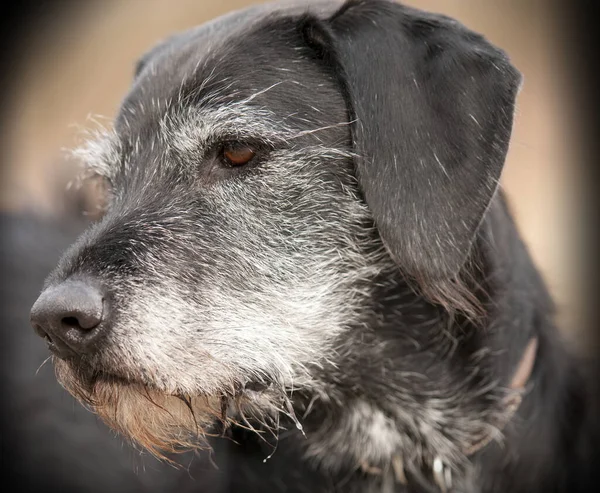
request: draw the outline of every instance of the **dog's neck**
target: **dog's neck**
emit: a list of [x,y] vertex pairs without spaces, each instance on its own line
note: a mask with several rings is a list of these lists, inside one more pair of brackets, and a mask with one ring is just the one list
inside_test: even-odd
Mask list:
[[[305,413],[308,427],[307,453],[328,471],[357,470],[369,476],[391,476],[395,482],[436,485],[442,491],[454,480],[454,485],[473,486],[477,475],[477,456],[501,444],[508,454],[519,440],[513,421],[522,398],[536,383],[532,374],[537,353],[538,338],[536,326],[544,323],[546,305],[522,298],[523,289],[546,296],[543,286],[522,286],[522,279],[538,279],[527,255],[517,251],[524,248],[515,230],[497,230],[492,217],[486,226],[493,230],[500,255],[490,267],[497,281],[486,325],[481,327],[428,302],[411,290],[400,276],[390,275],[377,284],[381,292],[376,293],[370,322],[339,341],[334,368],[326,368],[320,379],[323,387],[299,411]],[[504,264],[512,253],[524,264],[507,269]],[[504,215],[506,211],[501,203],[489,214]],[[506,318],[509,313],[519,313],[519,320]],[[514,278],[514,268],[528,271]],[[480,241],[488,241],[483,230]]]
[[[301,411],[307,413],[308,453],[329,471],[354,469],[368,476],[390,476],[398,483],[438,484],[442,492],[455,479],[472,480],[473,472],[469,470],[471,457],[495,440],[503,442],[502,430],[513,419],[529,383],[536,356],[537,339],[532,338],[524,350],[508,384],[499,385],[487,376],[492,367],[478,360],[479,354],[471,358],[472,366],[465,371],[462,351],[453,344],[451,332],[446,335],[449,339],[445,354],[433,353],[431,344],[427,347],[427,339],[434,335],[433,326],[443,324],[452,330],[447,319],[440,317],[437,322],[423,320],[421,329],[424,333],[420,339],[414,333],[411,341],[399,341],[394,345],[385,337],[363,333],[349,344],[355,347],[362,345],[360,361],[350,359],[340,364],[332,381],[326,383],[320,393]],[[468,337],[463,343],[475,345]],[[327,375],[332,376],[332,369],[327,369]],[[315,426],[310,423],[326,423]]]

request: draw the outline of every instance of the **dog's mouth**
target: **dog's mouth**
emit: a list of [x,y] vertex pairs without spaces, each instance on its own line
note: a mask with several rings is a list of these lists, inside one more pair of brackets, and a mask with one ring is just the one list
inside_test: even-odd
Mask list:
[[273,383],[259,382],[238,383],[213,394],[199,393],[192,394],[181,391],[168,392],[140,376],[133,376],[82,365],[75,366],[63,360],[55,359],[55,367],[58,380],[67,390],[99,416],[113,429],[141,445],[155,455],[164,458],[169,454],[208,446],[207,437],[221,434],[223,430],[235,423],[252,429],[257,420],[269,429],[278,426],[277,415],[287,397]]
[[[172,395],[178,397],[188,396],[188,393],[181,391],[168,392],[145,376],[143,371],[138,375],[120,373],[83,365],[78,365],[76,372],[83,385],[91,391],[99,383],[114,385],[131,386],[142,386],[154,391]],[[243,383],[239,382],[235,382],[228,388],[216,393],[209,394],[205,392],[195,392],[193,396],[208,398],[216,396],[223,398],[235,398],[245,393],[258,394],[266,391],[273,387],[273,383],[264,381],[247,381]]]
[[97,384],[101,382],[117,385],[149,385],[140,379],[130,377],[126,377],[120,374],[98,369],[86,368],[79,368],[79,377],[85,386],[91,389]]

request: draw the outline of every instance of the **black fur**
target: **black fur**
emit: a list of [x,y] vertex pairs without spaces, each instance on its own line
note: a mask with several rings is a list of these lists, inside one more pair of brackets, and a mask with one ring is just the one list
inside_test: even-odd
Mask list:
[[[151,284],[158,276],[193,279],[198,286],[217,270],[223,283],[252,291],[274,272],[252,278],[255,251],[245,244],[246,230],[236,231],[237,251],[220,234],[232,218],[219,219],[209,190],[216,183],[232,183],[228,204],[248,195],[235,195],[251,183],[261,201],[247,204],[270,219],[269,208],[283,210],[289,217],[337,227],[346,211],[342,190],[352,189],[371,211],[373,221],[350,225],[357,244],[367,238],[370,247],[360,251],[366,258],[383,245],[389,254],[367,287],[369,294],[349,330],[336,340],[336,357],[311,370],[327,397],[315,400],[308,388],[293,393],[294,410],[303,420],[306,438],[295,429],[280,434],[275,455],[263,464],[270,451],[254,434],[235,426],[222,431],[232,442],[215,441],[217,463],[227,464],[214,484],[198,491],[407,492],[437,491],[430,467],[437,451],[432,435],[455,453],[504,412],[502,399],[529,341],[535,336],[540,344],[522,405],[503,428],[504,438],[453,464],[455,492],[590,492],[596,468],[594,453],[598,443],[597,408],[584,365],[566,348],[553,322],[553,304],[512,220],[498,182],[507,151],[520,76],[503,52],[455,21],[383,0],[362,1],[289,7],[260,6],[175,37],[150,52],[137,67],[134,85],[115,124],[122,142],[137,140],[140,146],[123,146],[111,180],[117,195],[106,216],[68,251],[47,283],[52,286],[72,276],[94,276],[119,293],[111,324],[126,317],[135,282],[121,287],[122,277]],[[201,109],[211,91],[226,91],[216,105],[250,98],[263,87],[273,88],[251,100],[299,133],[298,140],[264,142],[264,160],[242,171],[219,165],[213,153],[182,155],[153,147],[161,118],[174,109],[159,102],[173,100]],[[306,164],[319,178],[320,202],[306,205],[307,182],[289,180],[288,203],[261,188],[272,176],[260,168],[272,152],[297,152],[312,145],[341,148],[355,155],[355,159],[313,161]],[[395,450],[413,459],[406,469],[407,485],[395,479],[389,468],[390,457],[382,457],[383,471],[363,471],[352,450],[367,435],[370,454],[387,436],[369,437],[369,415],[357,425],[350,414],[362,405],[388,420]],[[300,250],[306,260],[324,244],[344,251],[338,236],[319,230]],[[294,73],[295,84],[277,85],[283,69]],[[144,269],[146,255],[155,259],[152,273]],[[101,354],[92,364],[107,365]],[[286,234],[301,236],[300,226]]]
[[516,94],[521,78],[504,53],[476,34],[451,19],[387,2],[359,2],[348,3],[328,20],[306,25],[308,37],[323,55],[326,63],[334,66],[354,120],[353,141],[357,154],[357,174],[366,199],[374,214],[377,226],[388,248],[406,273],[420,280],[433,282],[456,276],[468,255],[473,238],[496,189],[508,147]]

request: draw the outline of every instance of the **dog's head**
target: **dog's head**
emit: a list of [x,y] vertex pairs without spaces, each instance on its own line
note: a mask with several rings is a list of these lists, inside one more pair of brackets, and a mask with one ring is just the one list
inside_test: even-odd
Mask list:
[[497,185],[507,149],[519,76],[502,52],[451,19],[378,0],[308,7],[269,5],[235,13],[170,39],[148,53],[138,65],[132,89],[124,101],[113,130],[79,150],[91,174],[102,176],[108,188],[106,213],[65,253],[32,311],[33,323],[55,353],[59,378],[66,387],[88,403],[113,426],[152,449],[186,445],[216,417],[233,418],[232,408],[264,416],[284,407],[288,390],[314,385],[313,369],[336,360],[336,341],[366,321],[376,277],[398,269],[410,284],[445,301],[444,286],[459,275]]

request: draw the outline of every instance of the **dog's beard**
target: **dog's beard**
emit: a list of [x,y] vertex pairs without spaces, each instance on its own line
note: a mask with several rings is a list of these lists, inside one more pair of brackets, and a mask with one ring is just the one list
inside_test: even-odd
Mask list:
[[207,438],[234,424],[243,426],[257,432],[269,430],[277,437],[279,422],[278,414],[286,407],[291,410],[286,392],[271,388],[260,391],[230,389],[219,395],[197,395],[169,394],[145,384],[105,374],[86,375],[63,360],[55,359],[55,368],[58,381],[85,406],[97,413],[108,426],[160,458],[170,460],[167,455],[195,449],[209,448]]

